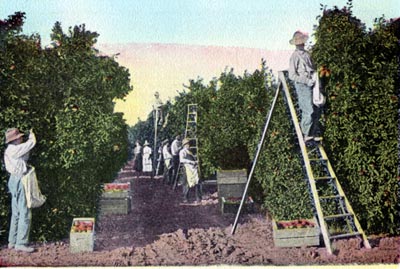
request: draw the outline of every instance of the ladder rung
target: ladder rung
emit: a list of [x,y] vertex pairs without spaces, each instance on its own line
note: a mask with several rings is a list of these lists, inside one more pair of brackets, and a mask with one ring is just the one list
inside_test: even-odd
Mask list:
[[314,180],[329,180],[333,179],[333,177],[315,177]]
[[328,159],[324,159],[320,158],[322,159],[309,159],[310,162],[326,162],[327,160]]
[[356,236],[358,236],[363,235],[361,233],[357,232],[353,233],[341,234],[331,236],[328,238],[333,239],[337,239],[349,237]]
[[204,185],[217,185],[217,180],[205,180],[201,183]]
[[322,200],[324,199],[325,200],[330,199],[334,199],[343,198],[343,196],[337,195],[335,196],[322,196],[318,197]]
[[352,216],[354,215],[350,213],[346,213],[344,214],[332,215],[324,216],[324,220],[328,220],[342,218],[350,216]]

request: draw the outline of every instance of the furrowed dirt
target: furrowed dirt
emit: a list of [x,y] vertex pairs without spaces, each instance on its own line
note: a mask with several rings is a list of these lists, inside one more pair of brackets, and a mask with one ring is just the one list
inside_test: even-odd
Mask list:
[[323,247],[278,248],[274,247],[271,220],[262,213],[243,215],[240,219],[235,235],[230,234],[235,215],[222,215],[219,210],[216,186],[204,186],[203,190],[204,194],[202,203],[197,204],[193,203],[194,193],[190,193],[191,202],[183,205],[180,186],[175,190],[163,183],[161,177],[152,178],[135,174],[129,163],[116,179],[120,182],[130,181],[133,177],[132,209],[128,215],[110,215],[102,216],[97,220],[94,252],[72,254],[69,250],[69,240],[49,243],[33,243],[36,251],[30,254],[9,250],[5,244],[0,248],[0,266],[115,266],[172,265],[217,265],[221,264],[238,265],[254,265],[361,264],[396,264],[400,262],[400,237],[371,237],[370,242],[372,249],[363,248],[359,239],[340,240],[334,243],[334,255],[328,255]]

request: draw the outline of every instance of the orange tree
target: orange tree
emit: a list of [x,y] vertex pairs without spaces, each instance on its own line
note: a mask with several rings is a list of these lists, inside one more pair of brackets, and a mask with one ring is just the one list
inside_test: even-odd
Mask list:
[[374,29],[366,30],[364,24],[352,14],[351,0],[347,7],[341,8],[323,9],[323,14],[319,18],[319,24],[315,31],[316,43],[313,48],[312,55],[318,65],[330,71],[330,78],[324,77],[328,99],[325,122],[326,131],[324,135],[325,143],[333,162],[339,179],[364,227],[370,232],[384,232],[395,233],[399,224],[398,177],[397,172],[398,158],[397,154],[398,144],[397,138],[398,132],[398,100],[395,83],[397,76],[398,61],[396,57],[399,53],[398,38],[395,37],[393,25],[382,18],[375,20]]
[[[281,220],[290,220],[304,218],[312,218],[313,214],[313,209],[309,192],[308,183],[305,179],[304,170],[303,172],[300,150],[292,120],[285,102],[283,92],[281,92],[275,105],[262,148],[255,170],[255,176],[254,180],[261,186],[262,194],[262,204],[273,218]],[[270,110],[272,105],[273,99],[276,93],[276,85],[266,93],[265,100],[265,108],[264,117],[258,117],[256,122],[258,130],[262,131],[266,122],[266,116]],[[262,134],[259,132],[253,139],[249,145],[249,152],[255,153]]]
[[[110,182],[127,159],[127,128],[121,114],[113,113],[114,98],[123,98],[131,89],[129,85],[129,74],[126,68],[119,66],[113,58],[98,55],[93,48],[98,34],[85,30],[84,25],[70,28],[67,34],[62,31],[60,23],[56,23],[52,32],[53,48],[42,49],[40,45],[40,37],[19,35],[20,29],[2,29],[1,50],[1,73],[0,82],[2,89],[0,96],[2,110],[0,114],[0,125],[3,133],[7,128],[15,126],[26,132],[31,126],[37,135],[38,143],[31,155],[30,162],[36,167],[41,190],[47,197],[47,201],[41,208],[33,210],[33,225],[31,234],[34,240],[51,240],[64,237],[68,234],[68,227],[73,217],[82,216],[95,216],[97,212],[97,203],[101,190],[101,183]],[[1,200],[0,213],[3,233],[8,226],[9,200],[6,191],[7,174],[2,169],[1,178]],[[4,144],[1,144],[1,153],[4,153]]]

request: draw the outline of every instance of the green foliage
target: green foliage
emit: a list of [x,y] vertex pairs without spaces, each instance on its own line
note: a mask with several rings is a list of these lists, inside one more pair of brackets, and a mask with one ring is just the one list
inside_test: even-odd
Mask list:
[[[256,167],[255,174],[256,178],[261,186],[263,191],[263,206],[268,209],[275,219],[284,220],[290,220],[302,218],[312,218],[312,207],[311,198],[308,192],[308,182],[306,182],[302,168],[301,155],[299,146],[290,115],[287,110],[282,93],[277,102],[274,109],[265,139],[263,147]],[[270,110],[275,93],[275,91],[268,91],[268,101],[266,109]],[[255,151],[261,136],[256,136],[251,147],[251,151]],[[265,119],[258,124],[260,129],[264,127]]]
[[[53,240],[65,237],[73,217],[93,216],[97,214],[98,201],[101,191],[101,183],[111,182],[128,157],[128,148],[127,127],[120,113],[114,113],[114,100],[125,96],[131,89],[128,70],[118,65],[113,58],[101,56],[93,49],[98,33],[86,31],[84,25],[70,28],[68,34],[64,34],[58,22],[53,29],[53,47],[44,49],[40,48],[40,37],[19,35],[18,32],[8,32],[1,41],[3,45],[0,57],[0,84],[2,88],[0,95],[0,128],[3,134],[7,128],[17,127],[24,131],[34,128],[38,142],[31,155],[30,162],[36,168],[41,190],[47,197],[47,201],[41,208],[33,210],[33,218],[31,236],[33,240]],[[3,168],[1,172],[0,199],[0,211],[2,238],[8,226],[10,203],[6,187],[8,176]],[[1,156],[5,152],[3,143],[0,148]]]
[[[397,166],[398,162],[397,121],[398,98],[395,86],[398,63],[396,59],[399,49],[394,33],[400,30],[382,19],[376,20],[375,29],[366,31],[364,24],[351,14],[352,4],[350,0],[347,8],[324,9],[315,33],[317,43],[312,49],[312,55],[318,67],[322,67],[321,76],[328,98],[324,114],[321,120],[325,130],[324,137],[324,147],[327,151],[336,173],[362,225],[368,233],[398,233],[399,211]],[[210,177],[219,169],[238,169],[248,168],[255,153],[265,122],[265,118],[271,105],[276,86],[270,73],[263,62],[261,69],[251,74],[246,73],[242,76],[235,76],[232,70],[226,71],[207,85],[200,79],[196,81],[192,80],[187,87],[188,91],[181,92],[166,109],[169,115],[167,127],[160,131],[160,137],[173,139],[175,135],[184,133],[187,108],[189,103],[198,103],[198,127],[199,151],[202,178]],[[303,171],[300,154],[291,121],[281,97],[275,108],[265,142],[255,173],[255,178],[250,186],[252,195],[268,209],[276,219],[311,218],[313,209]],[[151,113],[147,122],[141,122],[133,128],[136,137],[143,137],[143,132],[147,132],[145,136],[152,136],[153,121]],[[266,92],[266,81],[273,86]]]
[[326,89],[328,100],[325,116],[325,123],[326,131],[324,135],[326,147],[333,162],[336,172],[353,207],[360,219],[363,226],[367,228],[368,232],[384,232],[395,233],[399,222],[397,171],[398,160],[397,155],[398,115],[397,117],[398,102],[395,85],[398,63],[396,57],[400,51],[392,26],[382,18],[376,20],[374,29],[367,31],[362,23],[352,15],[351,6],[343,9],[334,8],[324,10],[315,33],[317,42],[313,49],[312,55],[319,66],[326,66],[331,72],[330,78],[325,78]]

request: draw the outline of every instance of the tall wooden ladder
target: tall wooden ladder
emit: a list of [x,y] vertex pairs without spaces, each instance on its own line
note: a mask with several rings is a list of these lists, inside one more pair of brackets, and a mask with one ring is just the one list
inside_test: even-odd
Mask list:
[[300,127],[298,117],[286,79],[287,71],[280,71],[278,74],[278,85],[272,105],[267,117],[262,136],[257,146],[257,150],[252,165],[241,201],[232,229],[231,234],[235,233],[238,221],[247,193],[248,188],[252,178],[272,116],[274,108],[279,96],[279,92],[282,90],[284,94],[284,98],[287,106],[294,126],[301,152],[304,170],[308,183],[314,207],[318,220],[326,249],[329,254],[333,254],[331,242],[336,239],[354,237],[361,237],[364,247],[368,249],[371,248],[367,238],[346,196],[336,176],[332,166],[324,149],[321,142],[317,142],[305,143],[303,137]]
[[196,157],[197,158],[198,149],[197,148],[198,143],[197,138],[197,120],[198,116],[197,111],[197,104],[188,104],[187,119],[186,121],[185,136],[186,139],[189,139],[190,143],[190,150]]
[[[188,104],[187,107],[187,115],[185,133],[184,138],[188,139],[190,142],[190,150],[194,155],[197,161],[199,160],[198,155],[198,150],[197,129],[197,120],[198,116],[197,109],[197,104]],[[183,175],[183,167],[179,162],[178,171],[174,180],[173,187],[173,189],[175,189],[177,185],[179,177]],[[198,170],[199,174],[200,176],[200,170],[199,172]],[[199,171],[199,167],[198,165],[198,169]]]
[[303,158],[303,167],[308,180],[311,194],[327,252],[332,255],[332,249],[331,242],[336,239],[354,237],[361,237],[365,248],[371,248],[367,238],[347,198],[338,180],[331,164],[321,142],[315,142],[305,143],[303,139],[303,135],[301,131],[295,105],[293,103],[284,71],[280,71],[278,76],[295,129]]

